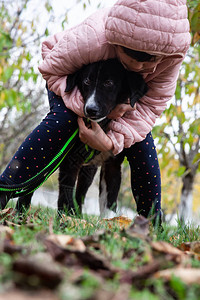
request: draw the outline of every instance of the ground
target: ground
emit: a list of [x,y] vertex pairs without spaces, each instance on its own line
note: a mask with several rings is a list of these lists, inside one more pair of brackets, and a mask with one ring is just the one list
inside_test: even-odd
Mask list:
[[27,213],[19,217],[11,207],[1,212],[0,219],[0,299],[50,299],[90,300],[145,299],[188,299],[192,300],[199,299],[200,289],[200,228],[185,226],[179,223],[175,228],[163,223],[163,229],[152,227],[148,220],[137,216],[134,220],[124,217],[106,220],[101,220],[97,217],[85,215],[81,218],[70,218],[63,215],[58,217],[56,210],[34,207]]

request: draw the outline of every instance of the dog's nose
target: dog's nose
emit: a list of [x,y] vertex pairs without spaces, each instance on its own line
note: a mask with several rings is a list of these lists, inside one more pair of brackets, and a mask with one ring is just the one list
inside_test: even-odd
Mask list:
[[98,116],[99,110],[100,109],[96,106],[92,105],[88,106],[85,107],[85,112],[86,116],[91,117],[93,117]]

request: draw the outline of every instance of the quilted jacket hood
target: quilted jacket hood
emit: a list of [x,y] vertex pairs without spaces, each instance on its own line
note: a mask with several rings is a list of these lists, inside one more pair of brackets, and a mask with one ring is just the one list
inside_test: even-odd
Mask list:
[[124,46],[131,49],[150,53],[172,55],[177,54],[184,56],[189,47],[190,43],[189,23],[187,17],[187,9],[185,0],[119,0],[110,10],[105,26],[107,39],[109,43]]

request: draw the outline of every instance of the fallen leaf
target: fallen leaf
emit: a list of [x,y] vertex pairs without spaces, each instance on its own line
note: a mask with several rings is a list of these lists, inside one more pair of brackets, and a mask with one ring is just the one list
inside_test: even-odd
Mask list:
[[5,239],[3,242],[3,252],[7,253],[8,254],[12,255],[16,253],[22,253],[25,248],[23,246],[19,245],[15,245],[12,240],[8,239]]
[[13,271],[14,271],[21,274],[23,276],[16,276],[15,278],[17,286],[18,285],[31,285],[33,276],[38,279],[38,286],[41,287],[41,285],[47,287],[51,288],[55,288],[61,281],[63,277],[63,274],[60,269],[59,265],[54,262],[51,256],[47,253],[36,253],[38,254],[32,256],[26,257],[22,257],[16,260],[13,264]]
[[120,227],[120,229],[122,229],[126,228],[132,223],[132,219],[131,219],[127,217],[122,215],[123,216],[116,217],[109,219],[107,219],[105,218],[100,221],[101,224],[105,223],[109,226],[107,227],[111,229],[116,225]]
[[12,299],[19,300],[59,300],[59,299],[55,294],[48,290],[33,291],[35,290],[27,291],[22,290],[15,288],[14,289],[4,292],[0,294],[0,300],[14,300]]
[[14,232],[15,231],[7,226],[4,226],[0,225],[0,252],[4,252],[9,254],[11,255],[15,253],[21,253],[24,248],[21,246],[15,245],[12,239],[12,236]]
[[6,237],[7,239],[11,239],[12,236],[14,232],[14,230],[7,226],[0,225],[0,237]]
[[71,216],[67,216],[64,214],[62,214],[60,222],[61,225],[70,226],[71,228],[75,227],[80,226],[84,229],[88,227],[93,227],[95,226],[91,223],[83,219],[79,219],[70,217]]
[[86,247],[82,240],[80,239],[73,238],[72,236],[68,235],[60,235],[52,234],[47,237],[47,240],[49,240],[53,242],[59,246],[61,246],[63,248],[69,247],[74,250],[81,251],[79,252],[84,252],[86,249]]
[[55,242],[55,241],[48,238],[44,241],[48,251],[56,261],[58,261],[63,265],[70,267],[68,266],[74,266],[78,267],[82,266],[86,266],[91,269],[99,272],[104,275],[103,276],[111,278],[116,272],[116,270],[111,266],[110,262],[103,257],[97,254],[90,250],[85,247],[85,250],[81,249],[80,251],[72,247],[70,247],[70,245],[63,247]]
[[7,220],[5,220],[5,224],[11,226],[15,227],[19,227],[22,225],[17,224]]
[[138,281],[149,278],[151,276],[156,272],[162,267],[162,262],[157,260],[153,260],[152,262],[143,266],[138,268],[138,270],[134,272],[130,270],[122,271],[121,270],[120,282],[131,284],[135,282],[136,281]]
[[167,254],[178,255],[182,256],[183,254],[183,252],[179,249],[168,243],[163,241],[158,241],[156,242],[151,242],[151,246],[155,251],[160,252]]
[[200,269],[192,268],[175,268],[171,269],[168,269],[160,271],[154,274],[155,279],[156,278],[160,278],[164,279],[168,281],[173,277],[171,276],[175,276],[179,278],[185,283],[189,285],[194,283],[199,284],[200,282]]
[[7,208],[0,211],[0,219],[3,219],[7,217],[11,217],[15,216],[16,212],[15,209],[11,208]]
[[181,244],[178,248],[183,251],[187,254],[191,256],[200,261],[200,243],[199,241],[196,241],[192,242],[186,242]]
[[162,241],[159,241],[155,242],[150,242],[150,246],[152,247],[154,257],[158,257],[162,255],[165,255],[165,260],[168,261],[175,262],[173,263],[179,264],[187,261],[188,259],[188,257],[184,252],[170,244],[166,242]]
[[181,250],[185,251],[189,251],[200,254],[200,241],[196,241],[194,242],[186,242],[181,244],[178,248]]

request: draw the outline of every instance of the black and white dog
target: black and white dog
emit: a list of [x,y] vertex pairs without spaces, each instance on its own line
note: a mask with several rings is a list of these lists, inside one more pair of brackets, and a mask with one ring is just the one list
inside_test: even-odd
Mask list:
[[[67,77],[66,92],[70,92],[76,85],[80,91],[84,100],[84,111],[85,117],[91,121],[99,123],[105,131],[109,120],[106,118],[109,114],[118,104],[130,102],[132,108],[138,100],[147,92],[147,86],[140,74],[133,72],[127,71],[117,59],[111,59],[109,60],[96,62],[85,66],[75,73]],[[59,176],[59,187],[58,210],[66,209],[70,213],[77,212],[81,212],[81,207],[88,189],[92,182],[98,166],[95,159],[87,165],[84,165],[88,153],[83,143],[79,141],[73,148],[74,150],[69,153],[60,165]],[[121,171],[120,166],[122,161],[121,156],[112,156],[101,162],[100,191],[100,209],[101,214],[106,207],[115,210],[120,181]],[[18,198],[17,207],[21,211],[22,205],[29,206],[32,194]],[[73,192],[76,184],[76,189],[75,202]]]

